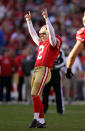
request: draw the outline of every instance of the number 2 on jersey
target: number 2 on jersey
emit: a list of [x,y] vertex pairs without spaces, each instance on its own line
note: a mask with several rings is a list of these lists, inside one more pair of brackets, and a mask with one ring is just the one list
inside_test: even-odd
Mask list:
[[41,59],[42,58],[42,54],[44,49],[44,46],[42,44],[39,48],[39,53],[37,59]]

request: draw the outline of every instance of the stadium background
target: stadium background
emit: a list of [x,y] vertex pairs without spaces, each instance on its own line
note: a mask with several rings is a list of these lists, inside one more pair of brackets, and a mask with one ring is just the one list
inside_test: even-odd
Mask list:
[[[12,57],[14,57],[22,53],[23,48],[27,46],[31,48],[33,55],[36,54],[37,50],[37,47],[32,40],[28,32],[27,26],[26,22],[24,18],[24,15],[30,10],[32,14],[32,20],[35,28],[37,32],[38,32],[40,28],[44,23],[41,13],[43,8],[47,7],[48,11],[48,15],[52,24],[53,24],[56,33],[57,33],[62,37],[63,41],[63,46],[65,45],[67,48],[71,50],[76,41],[76,34],[77,30],[83,26],[82,23],[82,19],[83,13],[85,10],[85,1],[83,0],[10,0],[0,0],[0,54],[2,54],[3,56],[4,49],[9,48],[11,49],[11,53]],[[83,50],[79,55],[79,57],[81,61],[83,70],[85,70],[85,50]],[[83,74],[79,79],[80,81],[83,80],[83,88],[84,86],[84,72]],[[17,77],[15,77],[14,81],[17,81]]]
[[[82,19],[83,13],[85,10],[85,0],[0,0],[0,54],[2,54],[3,56],[4,50],[4,49],[9,48],[11,49],[11,55],[14,57],[22,53],[23,48],[27,46],[31,48],[33,54],[36,54],[37,50],[37,48],[31,39],[29,35],[25,19],[24,20],[24,15],[29,9],[32,13],[32,19],[36,30],[39,31],[39,29],[42,25],[43,24],[43,20],[41,14],[42,9],[46,7],[47,7],[49,17],[55,29],[56,33],[57,33],[62,37],[63,41],[63,45],[65,45],[70,49],[72,48],[75,43],[76,39],[75,40],[76,32],[79,28],[83,26],[82,23]],[[66,111],[64,115],[65,116],[59,116],[56,112],[55,105],[51,106],[50,107],[48,112],[46,116],[45,115],[47,122],[48,127],[46,130],[52,130],[65,131],[82,131],[80,130],[85,131],[85,106],[83,105],[85,102],[79,102],[73,103],[78,105],[66,105],[65,109]],[[32,114],[33,110],[32,105],[27,106],[25,105],[19,105],[13,104],[15,105],[9,105],[5,103],[5,104],[0,105],[0,131],[18,131],[16,130],[27,131],[28,129],[29,123],[31,122],[32,118]],[[80,53],[79,57],[81,61],[83,69],[83,73],[85,70],[85,50]],[[78,80],[83,80],[83,88],[84,86],[84,75]],[[15,76],[14,80],[17,82],[18,79],[16,75]]]

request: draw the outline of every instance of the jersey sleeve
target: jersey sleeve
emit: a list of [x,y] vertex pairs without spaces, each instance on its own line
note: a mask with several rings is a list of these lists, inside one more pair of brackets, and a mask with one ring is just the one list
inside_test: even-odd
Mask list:
[[39,43],[39,39],[40,39],[37,34],[37,33],[34,28],[32,22],[33,21],[28,21],[30,22],[27,22],[29,32],[34,42],[38,45]]
[[85,43],[85,29],[83,28],[81,28],[81,29],[77,31],[76,36],[76,40],[78,40]]
[[48,17],[46,20],[47,29],[49,34],[49,39],[50,43],[52,46],[56,46],[56,41],[55,32],[53,27]]

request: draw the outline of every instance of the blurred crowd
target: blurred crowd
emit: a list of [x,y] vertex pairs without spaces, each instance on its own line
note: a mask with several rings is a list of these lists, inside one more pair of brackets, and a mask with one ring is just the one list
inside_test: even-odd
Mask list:
[[[22,92],[20,87],[23,85],[24,81],[26,82],[26,79],[24,79],[24,76],[31,76],[31,72],[33,68],[36,57],[37,51],[37,47],[32,40],[28,32],[28,30],[26,22],[24,18],[24,15],[30,10],[32,14],[32,18],[33,24],[37,32],[38,32],[41,26],[45,23],[41,14],[44,7],[48,9],[48,15],[53,26],[55,30],[55,32],[61,36],[63,41],[63,45],[62,47],[65,52],[66,56],[69,49],[70,52],[76,41],[76,34],[77,30],[83,26],[82,21],[83,12],[85,11],[85,0],[0,0],[0,62],[2,63],[3,67],[2,66],[2,71],[0,74],[0,86],[7,86],[7,90],[8,92],[6,97],[8,102],[9,100],[10,102],[10,91],[13,85],[14,86],[16,85],[11,84],[12,75],[13,76],[18,72],[19,79],[18,80],[18,89],[19,93],[18,98],[19,101],[22,101]],[[82,72],[84,72],[85,68],[85,50],[83,50],[79,56],[80,61],[82,66]],[[30,61],[31,67],[29,67],[30,72],[27,74],[25,74],[23,61],[26,57],[26,60]],[[82,87],[84,87],[84,73],[78,77],[78,81],[83,81]],[[0,96],[0,100],[1,102],[3,96],[1,92]],[[10,62],[10,66],[8,63],[8,68],[5,64]],[[29,99],[26,96],[25,100]],[[30,77],[29,79],[29,84],[30,82]]]

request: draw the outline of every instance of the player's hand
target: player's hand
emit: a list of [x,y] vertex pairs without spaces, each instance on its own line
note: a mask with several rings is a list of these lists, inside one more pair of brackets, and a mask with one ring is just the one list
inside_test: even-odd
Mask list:
[[27,21],[29,21],[27,22],[31,21],[31,14],[29,10],[28,14],[27,14],[24,16],[26,20]]
[[42,13],[42,14],[45,20],[46,19],[48,18],[47,8],[45,8]]
[[73,75],[72,70],[71,72],[71,68],[67,68],[67,71],[65,75],[66,75],[66,78],[71,79]]

